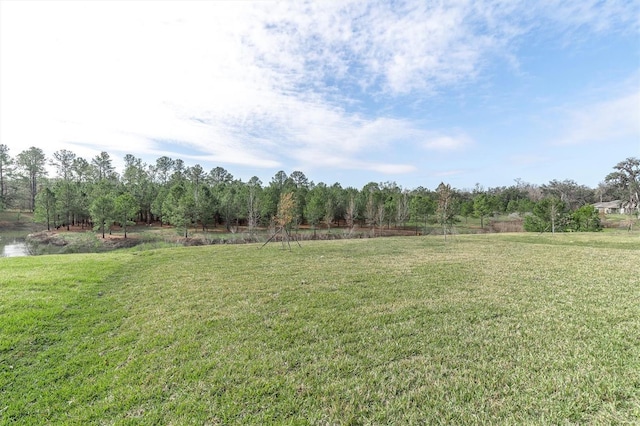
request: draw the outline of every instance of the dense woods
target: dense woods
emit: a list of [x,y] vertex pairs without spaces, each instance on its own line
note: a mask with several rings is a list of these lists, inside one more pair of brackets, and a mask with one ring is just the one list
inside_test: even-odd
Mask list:
[[[489,217],[506,214],[524,218],[524,229],[537,232],[567,230],[590,231],[600,229],[600,217],[593,203],[620,199],[624,211],[637,215],[640,189],[640,160],[632,157],[618,163],[595,189],[570,180],[555,180],[539,185],[516,180],[511,186],[485,188],[478,184],[473,189],[456,189],[442,182],[434,191],[421,187],[411,189],[403,188],[394,182],[370,182],[362,188],[344,187],[339,183],[313,183],[300,171],[279,171],[265,184],[256,175],[244,183],[220,166],[206,172],[199,164],[187,165],[181,160],[162,156],[150,165],[130,154],[124,157],[124,170],[116,171],[109,154],[105,152],[86,160],[67,150],[58,150],[48,159],[41,149],[34,146],[12,157],[6,145],[0,145],[0,209],[17,209],[33,211],[37,220],[52,228],[79,226],[105,233],[116,223],[126,232],[126,227],[134,223],[157,223],[174,225],[185,237],[194,226],[206,229],[222,227],[233,232],[241,226],[251,234],[258,227],[272,225],[282,212],[278,210],[282,196],[289,193],[291,224],[307,225],[314,229],[339,225],[349,229],[357,224],[371,229],[436,224],[445,232],[457,221],[477,217],[484,228]],[[48,174],[49,168],[55,171],[53,177]]]

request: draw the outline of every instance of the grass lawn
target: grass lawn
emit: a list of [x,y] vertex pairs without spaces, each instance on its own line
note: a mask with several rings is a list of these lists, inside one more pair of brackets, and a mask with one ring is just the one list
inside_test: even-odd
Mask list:
[[629,424],[640,421],[640,239],[638,233],[615,232],[587,234],[502,234],[454,236],[445,244],[441,237],[390,238],[307,242],[283,251],[280,244],[212,246],[0,259],[0,424],[428,424],[451,423]]

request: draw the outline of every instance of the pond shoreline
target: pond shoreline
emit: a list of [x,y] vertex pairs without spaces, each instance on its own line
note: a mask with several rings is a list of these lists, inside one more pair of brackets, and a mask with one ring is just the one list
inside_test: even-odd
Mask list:
[[95,253],[111,251],[119,249],[135,247],[143,242],[139,238],[131,237],[125,239],[120,236],[110,236],[106,238],[100,238],[95,232],[88,230],[67,232],[51,231],[44,230],[27,235],[26,242],[30,249],[33,255],[50,254],[89,253]]
[[33,223],[31,214],[26,214],[22,212],[3,212],[0,222],[0,257],[18,257],[31,255],[27,242],[28,235],[32,233],[41,231],[44,227],[41,224]]
[[0,244],[0,246],[2,249],[0,253],[0,257],[20,257],[29,256],[30,254],[27,243],[24,239],[14,239],[7,243]]

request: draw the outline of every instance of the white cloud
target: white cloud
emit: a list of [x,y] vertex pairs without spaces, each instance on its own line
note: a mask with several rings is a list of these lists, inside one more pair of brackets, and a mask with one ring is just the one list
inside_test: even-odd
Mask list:
[[546,20],[552,21],[563,31],[571,33],[585,29],[597,32],[614,31],[637,31],[640,23],[640,6],[637,1],[612,1],[590,0],[575,1],[557,0],[546,0],[537,3],[537,13]]
[[557,139],[555,143],[568,145],[573,144],[595,143],[608,144],[623,141],[635,141],[636,144],[640,144],[640,89],[634,92],[615,98],[587,105],[576,106],[561,110],[561,120],[559,124],[560,132],[561,136]]
[[412,165],[396,164],[379,164],[373,163],[369,165],[364,169],[374,171],[379,173],[392,175],[395,174],[405,174],[413,172],[418,168]]
[[275,7],[270,3],[261,6],[269,10],[265,28],[254,30],[249,44],[262,66],[281,71],[292,86],[312,80],[322,91],[335,80],[394,95],[408,94],[412,90],[432,91],[442,84],[454,84],[474,77],[478,71],[481,56],[493,47],[492,36],[478,33],[474,27],[473,9],[463,4],[445,3],[405,2],[390,4],[383,3],[348,1],[316,3],[284,2]]
[[[414,146],[443,151],[465,148],[474,142],[464,132],[446,131],[435,133],[410,120],[369,113],[357,103],[358,91],[391,101],[404,97],[428,97],[431,93],[476,79],[492,56],[512,54],[512,44],[542,17],[564,31],[584,27],[602,32],[624,21],[628,26],[631,3],[550,1],[534,8],[530,2],[478,1],[380,3],[353,0],[340,2],[34,2],[1,2],[0,24],[0,111],[2,118],[0,137],[15,153],[34,145],[53,151],[74,146],[80,156],[91,157],[104,149],[115,156],[131,152],[147,157],[172,154],[160,141],[174,141],[189,153],[175,156],[203,161],[271,168],[290,160],[309,167],[322,166],[392,173],[407,173],[416,169],[412,164],[395,164],[379,159],[387,149]],[[592,114],[600,117],[601,128],[572,137],[577,140],[590,134],[629,127],[634,118],[625,108],[634,107],[632,98],[595,107],[573,117],[574,122],[590,124]]]
[[435,134],[427,136],[427,139],[423,146],[426,150],[443,151],[456,151],[471,146],[473,142],[472,138],[462,132],[459,131],[451,135],[443,134]]

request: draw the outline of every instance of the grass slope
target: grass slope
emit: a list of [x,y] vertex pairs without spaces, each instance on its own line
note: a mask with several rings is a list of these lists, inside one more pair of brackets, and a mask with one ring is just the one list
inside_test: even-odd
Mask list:
[[504,235],[458,236],[448,243],[432,237],[310,242],[286,252],[276,243],[260,249],[255,245],[192,247],[135,252],[0,259],[0,423],[39,424],[401,424],[476,423],[633,423],[640,419],[640,301],[638,236],[620,234]]

